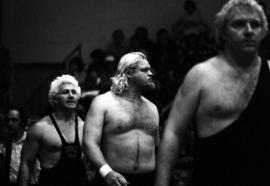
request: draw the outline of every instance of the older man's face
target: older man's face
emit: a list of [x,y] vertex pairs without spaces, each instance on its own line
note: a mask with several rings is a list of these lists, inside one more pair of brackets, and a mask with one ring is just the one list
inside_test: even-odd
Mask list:
[[232,9],[228,16],[228,21],[225,32],[224,36],[225,42],[225,47],[227,47],[238,52],[242,52],[255,53],[258,51],[259,46],[264,34],[263,35],[262,22],[258,13],[256,10],[248,7],[237,7]]
[[57,105],[63,108],[70,109],[75,109],[77,105],[79,97],[79,95],[74,85],[70,83],[65,83],[60,86],[58,95],[57,96],[56,101]]

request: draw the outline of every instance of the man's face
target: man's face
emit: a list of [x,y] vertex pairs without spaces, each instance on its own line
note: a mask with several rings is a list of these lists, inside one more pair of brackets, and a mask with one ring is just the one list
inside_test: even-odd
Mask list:
[[15,110],[10,110],[7,115],[7,121],[10,128],[14,130],[16,130],[21,126],[19,126],[21,121],[20,116],[20,115],[19,111],[14,109]]
[[246,7],[237,7],[232,9],[228,16],[228,21],[227,25],[225,29],[224,40],[225,38],[225,47],[226,47],[231,50],[236,50],[234,51],[241,52],[256,53],[258,50],[261,41],[263,37],[262,23],[258,13],[256,10]]
[[79,97],[79,96],[75,88],[75,86],[69,83],[64,83],[59,87],[59,91],[57,96],[56,99],[56,105],[58,105],[60,107],[68,109],[75,109],[77,105]]
[[152,78],[153,74],[151,71],[150,65],[149,64],[147,60],[140,60],[142,61],[138,62],[137,68],[135,69],[133,74],[132,75],[132,80],[137,86],[142,88],[143,89],[151,89],[155,88],[155,83],[154,83]]

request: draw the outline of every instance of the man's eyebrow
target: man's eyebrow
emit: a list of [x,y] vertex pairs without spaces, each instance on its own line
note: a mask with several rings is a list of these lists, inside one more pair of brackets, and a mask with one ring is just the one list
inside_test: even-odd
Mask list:
[[151,69],[151,67],[143,67],[140,69],[147,70]]

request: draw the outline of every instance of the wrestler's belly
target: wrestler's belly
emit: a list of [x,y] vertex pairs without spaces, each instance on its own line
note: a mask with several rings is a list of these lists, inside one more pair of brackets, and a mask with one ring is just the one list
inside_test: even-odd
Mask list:
[[58,162],[60,158],[61,154],[61,152],[56,152],[52,153],[51,151],[51,153],[47,152],[42,152],[41,154],[40,152],[39,159],[41,166],[41,168],[51,168],[55,166]]
[[142,131],[138,130],[132,130],[132,131],[122,134],[115,135],[109,136],[102,142],[104,142],[102,148],[103,153],[106,160],[114,170],[125,173],[145,173],[153,171],[155,168],[155,145],[154,138],[150,135]]

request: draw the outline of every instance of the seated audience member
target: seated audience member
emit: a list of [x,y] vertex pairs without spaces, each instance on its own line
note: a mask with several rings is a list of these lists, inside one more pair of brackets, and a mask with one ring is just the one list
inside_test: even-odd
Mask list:
[[120,59],[121,56],[124,55],[127,50],[127,43],[125,41],[125,35],[122,29],[117,29],[113,31],[112,35],[112,39],[106,47],[106,52],[107,54],[115,56],[118,59],[116,60]]
[[[25,143],[27,132],[26,130],[27,126],[27,118],[24,111],[21,108],[17,107],[10,107],[7,113],[6,117],[5,128],[3,133],[4,139],[3,145],[2,147],[4,152],[3,154],[4,160],[5,182],[7,185],[14,186],[18,185],[18,173],[21,160],[21,151],[24,143]],[[36,162],[31,169],[33,170],[31,175],[30,178],[30,184],[37,184],[37,178],[40,170],[38,161],[36,161]]]

